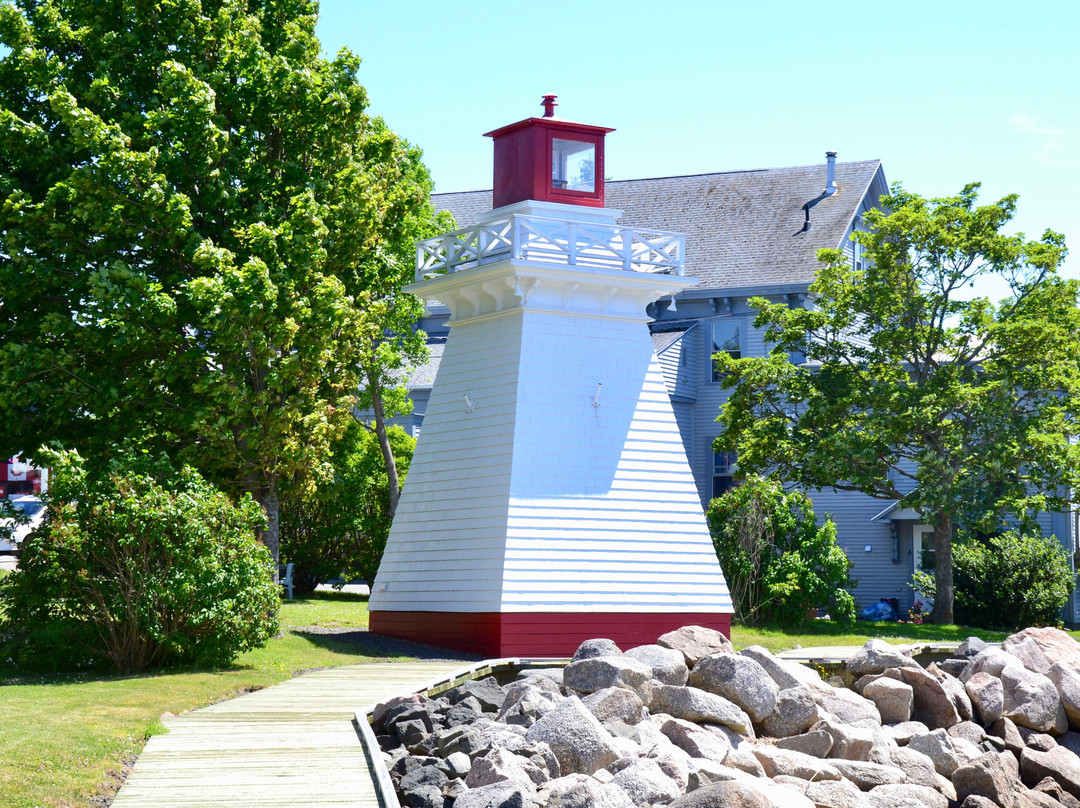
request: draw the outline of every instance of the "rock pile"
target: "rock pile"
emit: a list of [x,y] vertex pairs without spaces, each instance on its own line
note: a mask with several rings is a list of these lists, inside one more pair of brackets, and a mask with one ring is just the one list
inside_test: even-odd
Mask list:
[[622,651],[607,639],[585,641],[565,669],[534,671],[503,687],[492,678],[467,682],[432,700],[416,694],[377,706],[373,723],[402,804],[414,808],[627,808],[665,804],[678,808],[989,808],[1080,808],[1080,644],[1056,629],[1026,629],[994,648],[970,638],[952,659],[925,668],[881,641],[870,641],[848,665],[853,687],[833,687],[810,669],[753,646],[736,653],[722,634],[699,627],[686,627],[661,637],[658,644]]

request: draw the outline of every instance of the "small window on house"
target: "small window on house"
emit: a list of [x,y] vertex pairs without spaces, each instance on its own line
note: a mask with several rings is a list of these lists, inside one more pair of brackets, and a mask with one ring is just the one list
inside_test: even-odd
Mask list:
[[859,242],[855,241],[853,244],[853,267],[856,272],[861,272],[863,268],[863,248]]
[[[712,325],[712,339],[710,356],[720,352],[725,352],[735,359],[741,358],[742,349],[742,322],[738,319],[715,320]],[[723,378],[723,374],[719,369],[714,361],[712,365],[712,381],[719,381]]]
[[713,452],[713,458],[712,497],[717,498],[727,491],[734,487],[734,472],[736,456],[734,452]]

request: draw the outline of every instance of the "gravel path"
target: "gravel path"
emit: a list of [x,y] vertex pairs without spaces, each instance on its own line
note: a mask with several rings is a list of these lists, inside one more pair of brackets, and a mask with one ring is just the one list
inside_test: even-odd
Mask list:
[[304,636],[333,635],[335,640],[345,642],[366,654],[377,658],[371,661],[399,662],[394,657],[409,657],[425,661],[469,662],[480,661],[485,657],[417,643],[370,632],[366,629],[353,627],[333,628],[317,626],[291,628],[293,632]]

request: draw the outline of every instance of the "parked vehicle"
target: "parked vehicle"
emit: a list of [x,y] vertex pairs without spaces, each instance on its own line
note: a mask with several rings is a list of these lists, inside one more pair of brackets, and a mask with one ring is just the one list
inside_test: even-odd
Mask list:
[[0,553],[10,553],[17,552],[23,540],[35,529],[42,524],[46,510],[42,501],[39,497],[31,495],[14,495],[9,498],[8,502],[21,516],[19,520],[9,517],[0,519],[0,528],[10,528],[10,536],[5,530],[0,537]]

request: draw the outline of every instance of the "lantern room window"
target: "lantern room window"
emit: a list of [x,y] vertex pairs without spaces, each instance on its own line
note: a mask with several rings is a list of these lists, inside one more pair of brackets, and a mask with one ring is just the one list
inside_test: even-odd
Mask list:
[[556,190],[568,190],[593,194],[596,186],[596,143],[557,138],[552,138],[552,188]]

